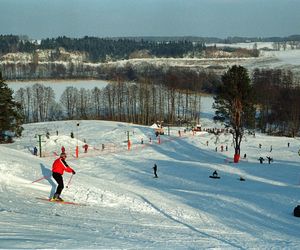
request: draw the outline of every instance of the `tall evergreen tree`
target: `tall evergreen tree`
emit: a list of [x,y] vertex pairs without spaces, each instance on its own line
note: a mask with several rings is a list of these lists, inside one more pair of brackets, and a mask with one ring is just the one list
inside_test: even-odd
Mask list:
[[11,136],[7,136],[9,132],[11,135],[20,136],[21,134],[23,129],[21,125],[23,121],[23,118],[21,110],[21,106],[18,102],[14,101],[12,96],[13,92],[7,85],[4,81],[2,77],[2,73],[0,71],[0,142],[4,142],[9,141],[11,140]]
[[255,120],[255,110],[254,103],[255,97],[252,85],[250,85],[250,79],[248,75],[247,70],[241,66],[237,66],[235,65],[228,70],[222,77],[222,83],[220,84],[215,97],[214,107],[216,110],[214,119],[224,122],[226,126],[232,129],[233,139],[235,151],[234,161],[239,162],[241,140],[244,134],[244,129],[248,127],[248,128],[253,127]]

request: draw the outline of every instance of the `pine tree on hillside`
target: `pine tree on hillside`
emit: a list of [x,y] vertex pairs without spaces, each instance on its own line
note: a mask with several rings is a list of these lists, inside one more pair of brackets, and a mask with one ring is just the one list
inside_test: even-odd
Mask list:
[[253,87],[250,83],[250,79],[248,75],[247,70],[241,66],[234,65],[222,76],[222,83],[218,88],[213,107],[216,109],[216,115],[213,119],[224,122],[226,126],[232,129],[233,139],[235,151],[234,161],[237,162],[239,161],[241,141],[244,134],[245,128],[253,128],[255,123],[255,95]]
[[19,103],[14,101],[12,96],[13,92],[7,85],[4,81],[2,77],[2,73],[0,71],[0,143],[3,142],[11,142],[11,139],[12,135],[16,136],[20,136],[22,132],[23,129],[21,125],[23,121],[23,117],[21,111],[20,113],[21,106]]

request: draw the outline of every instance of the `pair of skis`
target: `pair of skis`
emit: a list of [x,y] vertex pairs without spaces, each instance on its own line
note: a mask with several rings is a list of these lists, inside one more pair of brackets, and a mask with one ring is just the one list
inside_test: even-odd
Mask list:
[[86,205],[82,203],[78,203],[69,201],[64,201],[54,200],[50,198],[51,199],[47,198],[36,198],[36,199],[49,202],[57,203],[61,204],[72,205],[84,206]]

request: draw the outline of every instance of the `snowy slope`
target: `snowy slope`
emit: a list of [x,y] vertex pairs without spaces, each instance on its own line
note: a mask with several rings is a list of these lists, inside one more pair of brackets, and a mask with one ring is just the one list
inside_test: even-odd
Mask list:
[[[179,128],[171,128],[171,135],[162,135],[160,145],[151,128],[132,124],[102,121],[63,121],[25,125],[24,136],[14,143],[0,146],[0,188],[1,192],[0,207],[0,248],[50,248],[145,249],[205,249],[209,248],[242,249],[256,248],[298,249],[300,245],[300,220],[292,215],[294,207],[300,203],[299,192],[300,175],[299,170],[299,138],[268,137],[264,135],[248,136],[242,143],[242,156],[245,152],[248,157],[237,164],[230,163],[233,155],[231,134],[223,134],[218,137],[204,132],[194,135],[190,132],[184,133],[179,137],[178,132]],[[36,199],[50,197],[55,190],[56,185],[50,177],[34,183],[31,182],[50,175],[51,165],[62,145],[66,147],[68,155],[67,161],[77,172],[62,194],[63,199],[85,204],[81,206],[56,204]],[[38,144],[34,134],[44,133],[50,131],[50,138],[43,137],[42,147],[45,157],[41,158],[32,155],[30,150]],[[272,156],[275,162],[259,164],[259,156]],[[216,169],[222,179],[216,180],[207,177]],[[127,150],[127,130],[133,143],[131,151]],[[158,179],[154,179],[152,168],[155,162],[158,166]],[[80,150],[79,159],[74,158],[75,148],[78,143]],[[83,153],[84,139],[90,146],[87,154]],[[65,173],[64,178],[66,186],[72,175]],[[220,145],[228,146],[228,151],[220,152]],[[215,126],[206,120],[204,126]],[[69,138],[72,131],[76,134],[74,139]],[[246,181],[239,181],[241,175]],[[142,137],[145,144],[139,143]],[[100,148],[105,143],[105,150]]]

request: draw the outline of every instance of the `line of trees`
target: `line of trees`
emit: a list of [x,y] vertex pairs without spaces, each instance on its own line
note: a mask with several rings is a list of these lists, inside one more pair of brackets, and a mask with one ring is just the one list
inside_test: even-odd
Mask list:
[[56,38],[51,38],[43,39],[39,47],[41,49],[53,49],[62,47],[68,51],[75,51],[88,52],[90,61],[95,62],[104,61],[108,58],[115,60],[122,59],[128,59],[132,53],[136,51],[147,50],[150,55],[158,57],[182,57],[190,53],[194,53],[194,51],[201,52],[205,47],[204,43],[193,43],[189,41],[182,41],[160,42],[160,43],[149,41],[137,41],[130,39],[114,39],[104,38],[88,37],[86,36],[82,38],[70,38],[63,36]]
[[[82,38],[71,38],[64,36],[53,38],[42,39],[40,43],[36,42],[31,42],[28,38],[11,35],[0,35],[0,56],[9,53],[23,52],[32,53],[38,50],[58,50],[59,48],[63,48],[69,52],[74,52],[76,51],[88,54],[87,61],[92,62],[104,62],[108,60],[113,60],[128,59],[134,57],[155,57],[162,58],[171,57],[175,58],[190,57],[203,57],[206,49],[205,42],[208,39],[197,39],[191,40],[187,38],[175,40],[174,39],[166,40],[123,38],[104,38],[90,37],[86,36]],[[258,56],[258,50],[253,49],[253,50],[234,48],[230,48],[218,48],[221,50],[232,52],[238,51],[237,52],[246,56]],[[297,41],[288,41],[292,43]]]
[[[294,137],[299,135],[300,125],[300,88],[299,84],[294,78],[293,74],[290,70],[278,69],[255,69],[252,74],[251,83],[248,77],[248,72],[242,67],[234,66],[222,76],[222,81],[218,88],[216,93],[214,107],[217,109],[215,119],[223,122],[234,130],[235,139],[242,139],[239,135],[244,132],[240,127],[257,130],[272,135],[281,135]],[[239,145],[238,141],[236,141],[236,145]],[[236,153],[238,155],[238,146]]]
[[257,119],[257,126],[263,133],[291,136],[293,137],[299,133],[300,125],[300,86],[294,78],[293,74],[290,70],[276,69],[255,69],[253,73],[253,78],[252,80],[257,98],[257,108],[258,112]]
[[189,90],[183,91],[164,85],[151,82],[139,83],[130,83],[119,81],[108,84],[103,90],[96,87],[91,90],[83,89],[85,88],[78,89],[72,86],[67,87],[61,95],[59,102],[56,102],[54,93],[51,87],[47,87],[41,84],[35,84],[31,87],[21,88],[15,93],[15,98],[21,103],[25,122],[39,122],[55,120],[71,119],[95,119],[110,120],[128,122],[139,124],[149,125],[157,121],[163,121],[172,124],[179,122],[199,120],[201,96],[197,92]]
[[38,49],[42,50],[49,49],[57,49],[61,47],[70,52],[75,51],[85,52],[88,53],[89,61],[94,62],[103,62],[108,59],[113,60],[126,59],[130,58],[131,54],[137,51],[145,51],[152,56],[159,57],[183,57],[190,54],[201,53],[205,48],[204,42],[195,42],[183,40],[175,41],[164,41],[160,42],[129,39],[122,38],[118,39],[104,38],[90,37],[86,36],[82,38],[69,38],[64,36],[55,38],[47,38],[41,40],[40,44],[31,42],[27,40],[23,40],[17,36],[13,35],[0,35],[0,55],[8,53],[21,52],[25,52],[32,53]]

